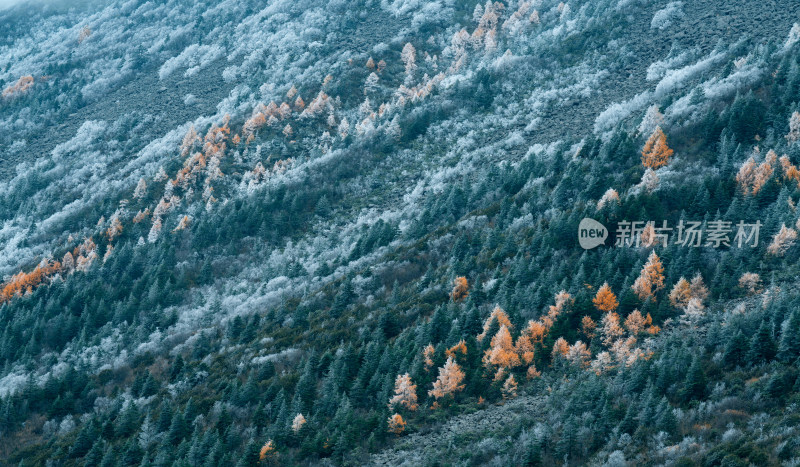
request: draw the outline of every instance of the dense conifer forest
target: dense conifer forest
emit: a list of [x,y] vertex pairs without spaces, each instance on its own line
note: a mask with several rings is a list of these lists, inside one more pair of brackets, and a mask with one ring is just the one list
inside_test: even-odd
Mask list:
[[[800,20],[791,1],[512,0],[504,2],[393,0],[273,1],[129,0],[20,3],[0,8],[0,464],[21,466],[502,465],[664,465],[697,466],[800,465],[800,244]],[[579,225],[588,217],[608,229],[608,239],[594,249],[581,248]]]

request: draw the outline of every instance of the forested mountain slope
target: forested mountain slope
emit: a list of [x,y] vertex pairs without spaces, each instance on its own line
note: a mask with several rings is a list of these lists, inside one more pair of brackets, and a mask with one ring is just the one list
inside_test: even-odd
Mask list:
[[[796,417],[800,347],[800,298],[797,293],[800,180],[800,26],[793,1],[672,2],[635,0],[471,2],[398,0],[129,2],[31,3],[0,10],[0,446],[0,459],[8,465],[359,465],[366,464],[451,465],[566,464],[795,465],[800,457]],[[584,251],[577,238],[583,218],[593,218],[611,231],[604,245]],[[625,221],[642,221],[627,239]]]

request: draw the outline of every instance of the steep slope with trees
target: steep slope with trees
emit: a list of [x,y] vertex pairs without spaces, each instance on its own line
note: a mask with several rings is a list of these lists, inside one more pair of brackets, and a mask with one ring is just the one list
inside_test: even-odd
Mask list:
[[[541,1],[481,2],[339,1],[324,5],[296,1],[152,2],[132,1],[0,11],[0,172],[0,458],[13,465],[358,465],[373,463],[504,465],[600,464],[777,465],[800,459],[796,419],[800,322],[796,289],[800,190],[800,27],[790,15],[792,2]],[[590,251],[577,245],[577,226],[587,216],[612,229],[606,244]]]

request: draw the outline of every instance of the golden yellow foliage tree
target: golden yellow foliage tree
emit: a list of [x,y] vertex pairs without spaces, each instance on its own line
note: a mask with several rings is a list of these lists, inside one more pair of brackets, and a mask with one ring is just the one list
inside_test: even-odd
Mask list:
[[709,292],[704,283],[701,275],[697,273],[691,282],[682,277],[677,282],[669,294],[670,303],[677,308],[685,308],[692,298],[697,298],[701,303],[707,299]]
[[535,354],[535,345],[541,342],[547,332],[543,324],[539,321],[530,320],[526,328],[522,332],[518,338],[515,346],[517,354],[521,357],[525,364],[529,364],[533,361]]
[[452,291],[451,296],[454,301],[460,301],[466,298],[469,294],[468,289],[468,282],[466,278],[462,276],[458,277],[454,280],[454,286]]
[[467,354],[467,347],[465,341],[462,339],[456,344],[452,347],[446,350],[445,353],[446,356],[449,357],[457,358],[458,354],[465,355]]
[[600,311],[607,312],[616,310],[619,304],[616,297],[606,281],[599,289],[593,301],[594,306]]
[[669,295],[669,299],[672,306],[678,308],[684,308],[692,297],[691,292],[691,285],[683,276],[676,282]]
[[57,261],[52,263],[44,262],[33,269],[30,273],[21,272],[15,275],[6,283],[0,289],[0,304],[10,300],[14,297],[30,292],[51,276],[61,270],[61,263]]
[[741,166],[736,178],[740,188],[745,195],[756,195],[770,179],[774,172],[773,165],[777,160],[777,156],[774,151],[770,150],[765,158],[765,161],[760,164],[756,164],[755,156],[759,154],[758,148],[751,157]]
[[199,137],[193,125],[192,124],[184,137],[181,144],[181,156],[185,157],[187,155],[193,150],[195,143],[199,141]]
[[146,217],[150,215],[150,213],[149,208],[146,208],[146,209],[142,211],[140,210],[134,217],[132,221],[134,223],[138,223],[143,221]]
[[784,155],[779,158],[780,164],[782,168],[785,179],[792,180],[796,183],[800,183],[800,170],[796,166],[792,164],[787,156]]
[[591,353],[587,346],[580,340],[569,346],[566,356],[567,360],[574,365],[578,366],[580,368],[587,368],[591,359]]
[[567,341],[563,337],[559,337],[554,343],[552,351],[552,355],[554,360],[561,358],[566,358],[570,347]]
[[465,375],[459,366],[452,357],[449,357],[444,366],[439,368],[439,372],[437,380],[433,383],[433,389],[429,390],[429,395],[433,396],[437,399],[445,397],[463,389],[465,387],[462,383],[464,379]]
[[503,324],[499,329],[495,336],[491,340],[490,348],[486,350],[483,361],[486,366],[494,365],[500,368],[508,368],[520,365],[520,360],[516,350],[513,344],[511,335],[507,327]]
[[601,210],[605,207],[616,203],[617,205],[620,201],[619,193],[615,189],[609,188],[603,195],[600,199],[597,204],[597,209]]
[[300,413],[299,412],[293,420],[292,425],[292,430],[296,433],[298,433],[303,427],[306,423],[306,420],[304,416]]
[[620,316],[615,312],[608,312],[603,318],[601,322],[601,333],[603,337],[603,343],[608,347],[609,347],[624,334],[624,330],[620,325]]
[[503,385],[502,389],[502,393],[503,399],[510,399],[516,397],[517,393],[518,385],[515,379],[513,374],[508,377]]
[[592,339],[594,336],[597,325],[593,319],[588,316],[584,316],[581,321],[581,331],[587,338]]
[[763,291],[761,279],[757,273],[752,273],[749,272],[742,274],[738,281],[739,287],[745,290],[750,295],[754,295],[759,293]]
[[563,290],[555,295],[555,305],[551,305],[548,310],[547,314],[538,321],[541,325],[541,329],[537,329],[537,331],[547,333],[553,325],[555,321],[562,313],[571,311],[571,305],[574,301],[569,293]]
[[408,372],[405,375],[397,375],[395,383],[395,394],[389,401],[389,407],[391,408],[400,405],[411,411],[417,410],[418,406],[418,403],[416,391],[417,386],[413,382]]
[[4,97],[13,97],[17,95],[21,94],[27,91],[32,87],[34,83],[34,78],[30,75],[22,76],[14,85],[10,86],[3,90],[2,95]]
[[499,326],[505,326],[509,328],[513,327],[507,314],[497,305],[493,310],[491,314],[486,320],[483,325],[483,332],[477,336],[477,340],[481,341],[485,338],[487,333],[491,327],[495,320]]
[[270,439],[263,445],[260,451],[259,456],[259,460],[263,462],[268,460],[275,454],[276,450],[273,440]]
[[709,292],[707,288],[704,283],[703,279],[699,272],[698,272],[692,280],[690,286],[691,294],[693,298],[696,298],[703,302],[708,298]]
[[784,223],[778,233],[774,236],[772,241],[767,248],[768,253],[771,255],[780,257],[785,255],[788,250],[795,244],[798,236],[797,231],[792,228],[787,228]]
[[402,434],[406,427],[406,423],[400,414],[396,413],[389,417],[388,422],[387,420],[388,431],[396,435]]
[[115,238],[122,232],[123,228],[122,224],[118,216],[114,215],[110,221],[110,225],[106,232],[110,242]]
[[642,150],[641,157],[642,163],[645,168],[657,169],[666,165],[673,154],[673,151],[667,144],[666,136],[660,126],[657,126],[645,144]]
[[223,119],[223,125],[221,126],[213,125],[205,135],[203,149],[205,157],[208,158],[215,155],[221,155],[226,150],[226,141],[230,134],[230,129],[228,123],[230,118],[227,114]]
[[641,300],[645,300],[654,297],[655,293],[664,287],[664,267],[655,251],[652,251],[648,258],[648,262],[644,265],[639,276],[631,287]]
[[640,333],[644,331],[647,324],[646,319],[641,313],[638,309],[636,309],[628,315],[624,323],[625,327],[632,336],[636,336]]
[[423,360],[425,365],[425,369],[428,370],[434,365],[433,358],[435,352],[435,348],[429,343],[423,350]]
[[178,224],[174,230],[173,228],[173,232],[184,230],[188,227],[191,220],[191,219],[188,215],[184,215],[180,220]]

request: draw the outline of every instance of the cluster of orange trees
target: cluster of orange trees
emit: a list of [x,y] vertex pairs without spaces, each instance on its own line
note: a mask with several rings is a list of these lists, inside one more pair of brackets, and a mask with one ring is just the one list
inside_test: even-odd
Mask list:
[[[592,301],[595,308],[604,314],[599,324],[586,315],[581,322],[581,332],[590,341],[597,336],[598,344],[591,347],[599,350],[594,360],[589,346],[579,340],[570,345],[563,337],[556,338],[551,352],[553,365],[561,361],[600,373],[616,366],[629,366],[641,358],[648,358],[650,352],[638,346],[640,338],[659,333],[660,328],[654,325],[651,316],[635,310],[622,319],[616,311],[619,305],[617,298],[609,285],[605,282],[598,290]],[[515,374],[520,375],[520,368],[529,380],[542,375],[534,364],[536,354],[543,349],[542,345],[561,315],[572,313],[573,297],[564,290],[555,295],[554,303],[540,319],[529,321],[514,339],[512,335],[513,325],[509,315],[497,305],[483,324],[483,329],[472,345],[491,339],[488,348],[485,344],[481,363],[494,382],[500,385],[503,399],[515,397],[518,385]],[[466,387],[466,374],[459,363],[468,353],[467,343],[462,340],[445,351],[446,361],[438,370],[428,394],[435,400],[431,408],[438,408],[440,400],[446,400]],[[653,250],[632,288],[642,301],[655,300],[656,294],[664,288],[664,267],[658,255]],[[394,394],[388,402],[390,408],[412,412],[418,410],[420,403],[417,392],[417,386],[408,372],[396,376]],[[681,278],[670,293],[670,301],[676,308],[685,308],[689,301],[701,302],[707,298],[708,293],[699,274],[691,282]],[[457,277],[450,295],[453,301],[460,301],[468,296],[468,280],[464,277]],[[407,425],[400,412],[394,412],[387,421],[389,432],[401,434]],[[422,361],[427,372],[434,371],[435,348],[430,343],[422,350]]]
[[23,93],[29,90],[33,86],[34,82],[34,77],[29,75],[27,76],[22,76],[15,84],[10,86],[3,90],[2,95],[4,97],[10,98]]
[[12,277],[0,290],[0,304],[10,300],[14,297],[30,292],[45,280],[61,270],[61,263],[57,261],[41,264],[32,271],[28,273],[20,272]]

